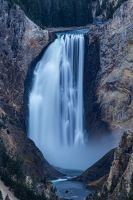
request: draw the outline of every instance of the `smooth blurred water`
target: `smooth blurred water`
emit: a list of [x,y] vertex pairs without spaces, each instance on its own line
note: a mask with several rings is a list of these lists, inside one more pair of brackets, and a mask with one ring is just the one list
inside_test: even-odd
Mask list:
[[81,182],[75,181],[71,181],[72,178],[76,176],[78,176],[83,172],[81,171],[69,170],[65,169],[61,169],[59,170],[65,174],[66,174],[66,178],[65,176],[64,179],[59,179],[51,181],[56,189],[56,193],[59,197],[64,199],[67,200],[85,200],[88,195],[89,194],[93,192],[94,191],[90,188],[85,186],[87,185]]
[[29,100],[29,136],[36,144],[41,150],[44,154],[46,158],[56,166],[60,166],[60,160],[64,158],[64,163],[65,167],[69,167],[71,161],[76,167],[77,163],[74,157],[79,154],[84,143],[83,118],[83,81],[84,59],[84,34],[77,34],[58,34],[57,38],[49,47],[45,53],[43,57],[37,65],[34,74],[34,82],[31,94]]
[[97,141],[91,141],[85,142],[83,120],[84,115],[83,94],[84,51],[85,47],[85,42],[84,35],[79,32],[77,33],[62,33],[57,35],[57,39],[48,47],[42,58],[35,68],[33,86],[29,98],[29,136],[40,149],[47,160],[54,166],[67,169],[77,169],[84,170],[86,169],[104,155],[109,150],[117,146],[119,140],[117,134],[108,135],[103,138],[99,137]]
[[66,180],[58,180],[55,182],[53,182],[53,185],[56,187],[57,191],[57,195],[61,198],[63,198],[67,200],[67,199],[70,200],[85,200],[88,195],[88,194],[92,192],[92,190],[87,189],[85,185],[83,183],[79,182],[72,181]]

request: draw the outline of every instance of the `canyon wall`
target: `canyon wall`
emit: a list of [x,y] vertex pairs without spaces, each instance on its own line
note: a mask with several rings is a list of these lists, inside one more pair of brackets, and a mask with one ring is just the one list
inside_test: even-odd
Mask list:
[[32,141],[29,140],[26,136],[24,125],[23,104],[24,88],[24,84],[28,70],[28,67],[31,63],[49,43],[49,36],[47,31],[41,29],[25,16],[24,12],[10,1],[0,0],[0,47],[1,45],[0,52],[0,146],[1,150],[0,163],[1,168],[0,171],[0,175],[3,182],[14,191],[15,195],[20,199],[35,199],[39,198],[46,199],[57,199],[51,184],[47,180],[51,178],[55,178],[62,175],[54,169],[52,168],[44,158],[42,154]]
[[102,118],[112,126],[110,127],[116,126],[119,128],[128,129],[132,129],[132,124],[133,118],[132,114],[133,104],[133,98],[132,94],[133,88],[133,70],[132,72],[133,64],[132,60],[133,52],[133,2],[129,0],[128,2],[123,4],[116,12],[112,21],[109,21],[104,27],[104,29],[100,38],[100,49],[101,49],[100,53],[101,65],[100,64],[101,69],[98,74],[98,88],[97,86],[98,103],[100,103],[101,111]]
[[[95,108],[95,105],[98,105],[99,109],[97,116],[101,116],[100,117],[99,121],[106,122],[110,128],[110,129],[115,131],[116,133],[124,130],[124,134],[118,147],[115,152],[113,161],[108,175],[90,184],[96,187],[101,184],[101,188],[98,192],[93,195],[91,195],[86,199],[93,200],[131,200],[133,195],[133,163],[132,159],[133,149],[133,138],[132,127],[133,119],[132,115],[133,111],[133,98],[132,94],[133,79],[133,15],[133,1],[129,0],[122,5],[114,14],[113,19],[108,21],[107,23],[99,27],[93,27],[92,34],[89,34],[88,46],[90,46],[93,41],[99,41],[99,46],[98,50],[100,59],[100,66],[97,72],[96,78],[94,82],[92,82],[94,88],[92,93],[94,93],[96,101],[92,105],[91,109]],[[93,117],[89,118],[93,120]]]
[[[133,88],[133,76],[132,72],[133,64],[132,60],[133,54],[133,2],[129,0],[129,1],[123,4],[115,13],[113,19],[102,25],[98,26],[92,26],[88,35],[88,52],[86,58],[88,59],[86,62],[86,69],[88,69],[87,75],[86,79],[90,80],[87,87],[90,88],[85,94],[86,95],[85,99],[86,105],[85,114],[88,122],[88,126],[91,125],[97,129],[100,124],[110,130],[121,129],[132,129],[133,115],[132,117],[133,109],[133,98],[132,94]],[[92,55],[90,57],[90,51]],[[87,103],[87,98],[88,100],[89,103]]]

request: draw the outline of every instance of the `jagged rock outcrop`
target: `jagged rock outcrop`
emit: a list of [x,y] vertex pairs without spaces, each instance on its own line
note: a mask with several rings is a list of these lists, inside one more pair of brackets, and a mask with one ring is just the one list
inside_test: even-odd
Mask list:
[[106,20],[110,18],[112,18],[112,17],[114,13],[121,5],[123,3],[128,0],[92,0],[92,7],[93,19],[94,19],[98,18],[102,20]]
[[109,175],[101,191],[87,198],[89,200],[105,200],[103,199],[110,200],[132,200],[133,194],[133,133],[130,131],[126,131],[123,136],[119,146],[115,152],[114,159]]
[[123,136],[120,144],[115,153],[114,159],[106,185],[105,186],[109,194],[108,193],[109,198],[117,200],[118,199],[130,199],[128,198],[132,197],[133,187],[133,182],[132,177],[133,179],[133,133],[129,131],[126,131]]
[[[24,90],[24,84],[29,66],[31,63],[49,43],[49,36],[47,31],[41,29],[25,16],[24,12],[17,6],[13,4],[11,0],[0,0],[0,28],[1,26],[0,35],[0,105],[0,148],[5,148],[2,155],[1,151],[0,161],[1,177],[2,179],[3,174],[10,180],[7,182],[3,179],[19,198],[20,200],[24,199],[24,195],[30,195],[25,197],[25,199],[37,199],[41,198],[50,199],[56,199],[56,195],[55,195],[51,184],[47,182],[47,178],[55,178],[62,175],[54,169],[47,162],[44,158],[42,154],[34,144],[34,143],[27,138],[25,133],[24,122],[23,100]],[[16,163],[16,159],[19,159],[21,162],[21,166],[22,174],[17,179],[15,174],[11,174],[9,170],[13,170],[11,166],[8,169],[8,164],[1,160],[4,155],[12,163]],[[32,186],[32,193],[29,189],[29,182]],[[17,190],[16,187],[20,187],[20,191]],[[27,193],[23,193],[23,188]],[[4,165],[6,166],[4,171]]]

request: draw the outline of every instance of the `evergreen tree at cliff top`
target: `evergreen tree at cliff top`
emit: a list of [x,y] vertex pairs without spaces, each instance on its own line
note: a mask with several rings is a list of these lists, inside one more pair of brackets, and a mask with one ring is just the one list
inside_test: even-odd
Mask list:
[[112,17],[115,10],[124,2],[128,0],[76,0],[10,0],[20,5],[23,10],[25,11],[26,15],[30,18],[37,24],[44,28],[47,27],[61,27],[79,26],[83,26],[93,22],[92,12],[93,14],[94,12],[96,16],[104,16],[105,19],[108,19]]
[[67,26],[79,26],[88,24],[93,21],[92,20],[91,5],[90,0],[13,0],[17,3],[18,3],[28,16],[34,21],[38,24],[43,27],[48,27]]
[[0,200],[3,200],[2,192],[0,190]]

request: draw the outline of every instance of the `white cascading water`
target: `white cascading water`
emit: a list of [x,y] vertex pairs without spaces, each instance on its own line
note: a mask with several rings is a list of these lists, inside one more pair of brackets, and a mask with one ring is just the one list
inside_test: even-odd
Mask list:
[[38,63],[35,69],[34,74],[34,78],[33,87],[29,99],[29,136],[41,150],[47,160],[52,164],[56,166],[68,169],[83,169],[87,168],[90,164],[94,163],[102,154],[112,147],[112,146],[105,144],[105,149],[102,143],[102,151],[99,146],[100,151],[92,144],[86,146],[84,139],[83,118],[83,82],[84,60],[84,34],[65,34],[63,35],[58,35],[57,39],[48,47],[42,58]]
[[[47,159],[54,158],[50,161],[54,160],[53,161],[55,165],[59,164],[54,161],[62,157],[67,155],[65,151],[69,151],[68,149],[72,147],[72,149],[84,143],[83,122],[83,79],[84,57],[84,35],[80,34],[67,34],[65,35],[58,35],[57,39],[51,44],[45,53],[41,61],[37,65],[34,74],[34,82],[32,91],[30,95],[29,108],[30,113],[29,122],[29,136],[44,153]],[[63,152],[61,157],[61,152]]]
[[60,138],[62,138],[61,144],[66,145],[77,145],[77,143],[83,143],[84,141],[83,128],[83,79],[84,57],[84,36],[82,35],[63,35],[61,38],[61,49],[60,66],[58,66],[60,71],[60,82],[59,89],[61,93],[60,94],[60,100],[61,112],[59,111],[61,114],[59,119],[60,129]]

